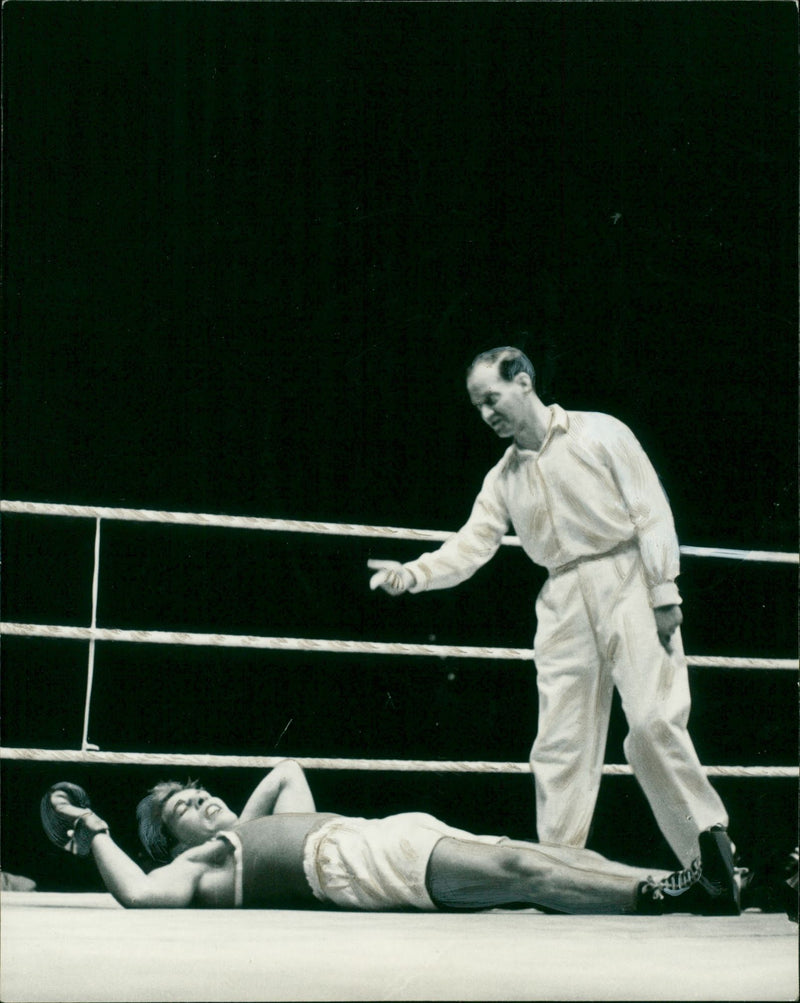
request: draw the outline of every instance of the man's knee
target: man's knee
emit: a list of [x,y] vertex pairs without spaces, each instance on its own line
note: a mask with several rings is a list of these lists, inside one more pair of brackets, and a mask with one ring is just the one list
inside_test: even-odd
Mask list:
[[540,730],[533,743],[529,757],[531,765],[538,764],[545,766],[572,769],[574,761],[586,753],[587,744],[585,731],[577,731],[574,735],[554,730]]
[[667,749],[673,745],[675,733],[678,727],[676,723],[657,709],[653,709],[647,713],[628,717],[627,721],[629,730],[625,742],[625,750],[635,753],[639,750],[645,749],[650,750],[662,748]]

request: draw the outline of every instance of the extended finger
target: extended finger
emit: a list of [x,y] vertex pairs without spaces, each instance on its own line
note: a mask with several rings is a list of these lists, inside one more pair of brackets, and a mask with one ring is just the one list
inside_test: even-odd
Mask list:
[[373,590],[385,584],[389,580],[389,570],[381,570],[371,577],[369,585],[370,589]]

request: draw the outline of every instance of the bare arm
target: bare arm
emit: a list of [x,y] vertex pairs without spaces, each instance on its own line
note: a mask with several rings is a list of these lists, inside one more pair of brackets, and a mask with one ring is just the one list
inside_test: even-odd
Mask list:
[[75,784],[59,783],[44,795],[41,805],[42,822],[49,839],[67,852],[79,856],[92,855],[107,889],[119,903],[128,908],[182,908],[194,904],[229,905],[233,886],[233,869],[227,865],[228,849],[222,841],[214,840],[186,851],[168,865],[147,874],[111,837],[107,823],[91,809],[88,794]]
[[210,867],[205,859],[196,859],[199,855],[188,851],[166,866],[158,868],[147,874],[116,844],[108,832],[102,832],[93,837],[91,847],[93,856],[105,885],[117,901],[127,908],[185,908],[192,904],[198,884]]
[[240,822],[245,822],[265,815],[285,813],[312,813],[316,811],[314,800],[304,773],[299,764],[292,760],[285,760],[280,763],[263,779],[250,796],[240,816]]

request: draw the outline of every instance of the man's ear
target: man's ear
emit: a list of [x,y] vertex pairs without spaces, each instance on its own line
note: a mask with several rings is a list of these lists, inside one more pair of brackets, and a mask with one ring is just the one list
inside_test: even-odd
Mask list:
[[531,390],[534,388],[529,374],[525,372],[520,372],[515,375],[514,380],[517,383],[526,390]]

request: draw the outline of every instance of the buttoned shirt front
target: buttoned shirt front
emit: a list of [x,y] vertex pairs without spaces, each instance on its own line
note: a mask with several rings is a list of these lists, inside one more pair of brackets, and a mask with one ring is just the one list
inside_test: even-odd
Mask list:
[[632,431],[615,417],[598,413],[566,411],[557,405],[551,405],[548,431],[538,451],[511,446],[486,476],[467,523],[439,548],[405,565],[417,580],[411,591],[453,587],[469,577],[492,557],[512,526],[530,560],[552,572],[565,565],[605,554],[629,542],[639,547],[652,607],[681,602],[675,580],[679,571],[679,548],[671,509],[654,468]]

